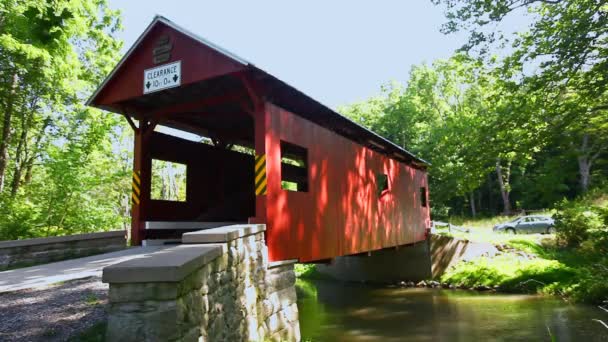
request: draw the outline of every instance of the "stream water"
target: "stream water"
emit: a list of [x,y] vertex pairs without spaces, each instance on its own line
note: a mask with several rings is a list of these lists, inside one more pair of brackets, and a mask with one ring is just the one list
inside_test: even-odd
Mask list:
[[557,298],[529,295],[520,295],[485,293],[463,290],[376,287],[338,282],[298,280],[297,287],[302,341],[553,341],[575,341],[579,342],[608,341],[608,330],[594,318],[608,323],[608,314],[594,306],[569,304]]

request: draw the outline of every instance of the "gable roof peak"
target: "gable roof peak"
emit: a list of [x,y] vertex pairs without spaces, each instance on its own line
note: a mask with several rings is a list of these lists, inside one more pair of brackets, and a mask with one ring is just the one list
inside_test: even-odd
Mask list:
[[202,44],[223,55],[245,66],[253,66],[253,64],[241,57],[221,47],[198,35],[186,29],[163,16],[158,14],[156,14],[144,31],[132,45],[109,74],[105,78],[103,82],[96,89],[86,102],[86,106],[91,106],[98,95],[121,68],[125,62],[138,48],[154,27],[160,23],[192,39],[197,42]]

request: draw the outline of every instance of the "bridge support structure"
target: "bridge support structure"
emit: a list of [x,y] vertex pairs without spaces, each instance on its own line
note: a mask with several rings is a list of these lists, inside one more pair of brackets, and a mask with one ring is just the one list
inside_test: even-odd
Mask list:
[[360,254],[336,257],[329,264],[317,264],[317,271],[327,277],[342,281],[346,281],[383,284],[404,281],[418,281],[438,278],[452,266],[462,260],[472,260],[481,256],[492,256],[499,252],[492,244],[476,242],[446,236],[431,234],[426,241],[413,244],[383,249]]
[[335,258],[328,264],[318,264],[316,268],[318,272],[330,278],[342,281],[372,283],[393,283],[405,280],[408,281],[417,281],[425,279],[430,279],[432,276],[432,266],[429,240],[414,244],[396,247],[387,248],[356,255],[340,256]]
[[299,341],[300,337],[295,287],[294,260],[270,263],[264,237],[265,225],[259,224],[227,226],[183,234],[183,244],[165,249],[142,257],[107,267],[103,271],[103,281],[110,284],[109,298],[110,304],[106,341],[174,340],[189,341],[252,341],[263,340],[278,341],[282,340]]

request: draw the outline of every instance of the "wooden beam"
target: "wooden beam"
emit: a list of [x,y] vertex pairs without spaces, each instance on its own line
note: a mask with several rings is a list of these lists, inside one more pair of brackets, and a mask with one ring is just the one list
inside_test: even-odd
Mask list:
[[139,130],[137,126],[134,123],[130,116],[123,114],[126,119],[128,123],[136,134],[140,131]]
[[260,85],[256,81],[252,80],[250,76],[244,72],[240,72],[235,74],[236,77],[240,79],[241,82],[246,90],[249,97],[250,98],[254,108],[252,109],[246,108],[245,105],[243,109],[250,114],[254,114],[258,109],[264,105],[264,100],[262,96],[263,92]]
[[241,92],[236,92],[234,93],[230,93],[220,96],[208,98],[201,100],[192,102],[182,103],[162,108],[152,114],[150,122],[157,122],[167,115],[172,114],[177,114],[191,112],[210,106],[218,105],[230,102],[240,102],[245,98]]
[[126,119],[128,123],[136,134],[140,131],[139,130],[137,126],[134,123],[131,117],[127,114],[128,112],[125,108],[124,106],[120,105],[120,112]]
[[151,173],[150,142],[147,130],[149,128],[145,120],[139,121],[139,128],[134,137],[133,176],[132,174],[131,213],[131,246],[139,246],[145,238],[145,230],[144,223],[150,199]]

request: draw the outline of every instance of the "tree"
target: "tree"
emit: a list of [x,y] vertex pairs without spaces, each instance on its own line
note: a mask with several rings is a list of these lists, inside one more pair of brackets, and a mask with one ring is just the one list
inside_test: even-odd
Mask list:
[[492,125],[484,125],[484,114],[489,111],[488,107],[492,105],[493,83],[490,75],[486,73],[481,64],[463,55],[457,55],[449,59],[436,61],[432,66],[425,65],[413,66],[407,86],[403,87],[394,83],[382,88],[383,96],[375,97],[366,102],[340,108],[341,112],[431,162],[430,177],[435,209],[445,206],[452,198],[467,196],[472,214],[476,213],[474,192],[485,182],[487,173],[492,170],[492,164],[488,164],[483,147]]
[[[606,118],[608,111],[607,92],[608,78],[604,76],[608,70],[608,4],[601,0],[515,0],[511,1],[455,0],[431,0],[436,4],[444,4],[448,21],[443,27],[443,32],[448,33],[464,30],[469,31],[469,40],[463,50],[477,53],[480,58],[488,57],[493,47],[510,46],[511,51],[503,61],[500,69],[503,79],[517,79],[521,87],[544,98],[544,111],[538,112],[549,124],[546,135],[566,133],[574,150],[579,170],[580,189],[584,192],[588,189],[592,167],[599,156],[608,149],[605,139],[606,133]],[[510,15],[516,15],[524,9],[533,17],[529,30],[517,33],[514,38],[495,31],[496,25]]]
[[116,30],[120,29],[120,14],[108,8],[105,0],[5,0],[0,5],[0,121],[2,125],[0,136],[0,238],[18,238],[46,234],[59,234],[69,232],[111,228],[122,216],[116,216],[115,183],[128,177],[122,168],[111,168],[121,162],[113,157],[111,140],[122,128],[117,119],[92,109],[83,108],[84,101],[115,63],[122,43],[114,37]]

